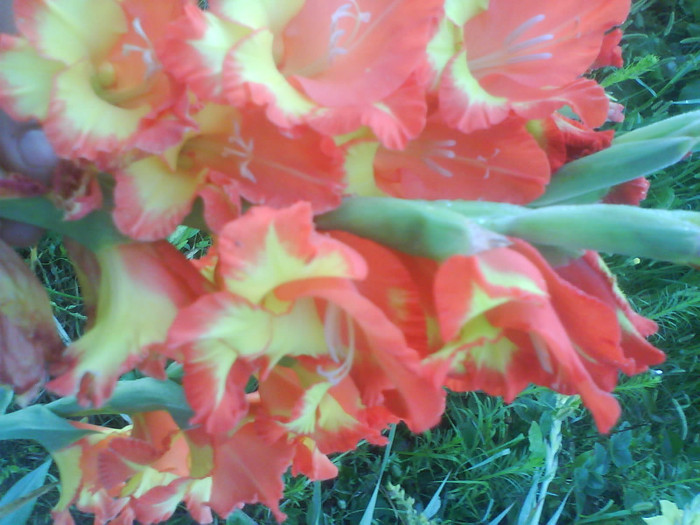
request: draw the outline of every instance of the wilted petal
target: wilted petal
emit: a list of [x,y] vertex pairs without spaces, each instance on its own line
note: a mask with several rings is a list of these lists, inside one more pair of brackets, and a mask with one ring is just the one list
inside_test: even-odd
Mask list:
[[24,404],[28,403],[39,391],[47,378],[48,364],[57,360],[63,346],[58,336],[49,300],[45,290],[24,262],[11,247],[0,241],[0,383],[10,385],[17,394],[16,400]]

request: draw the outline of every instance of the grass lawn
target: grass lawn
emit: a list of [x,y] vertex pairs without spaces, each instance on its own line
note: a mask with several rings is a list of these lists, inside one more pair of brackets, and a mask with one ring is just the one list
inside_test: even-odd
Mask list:
[[[647,373],[623,380],[617,391],[624,413],[610,435],[598,435],[591,417],[576,398],[566,398],[541,388],[531,388],[510,405],[479,393],[451,394],[442,424],[423,435],[412,435],[402,426],[396,427],[388,454],[384,449],[361,444],[356,451],[334,457],[340,471],[337,479],[315,484],[300,477],[288,479],[282,510],[290,517],[286,523],[312,525],[357,524],[373,506],[373,523],[396,524],[643,524],[642,518],[658,514],[659,500],[667,498],[683,508],[700,492],[700,340],[700,272],[695,269],[630,257],[611,256],[606,259],[637,311],[659,323],[659,332],[651,341],[667,353],[668,361]],[[626,107],[626,121],[619,126],[620,133],[700,106],[700,0],[640,0],[635,3],[623,39],[626,64],[624,70],[603,70],[595,73],[613,96]],[[50,237],[26,255],[49,288],[57,316],[69,338],[79,336],[83,320],[76,282],[61,245]],[[700,158],[691,158],[653,177],[649,195],[642,206],[700,211]],[[42,448],[30,442],[0,442],[0,494],[47,458]],[[218,523],[241,524],[274,524],[271,514],[262,506],[251,506]],[[29,523],[45,523],[59,492],[52,486],[38,501]],[[199,236],[185,236],[179,241],[183,249],[197,250],[205,241]],[[176,514],[168,524],[193,523],[184,512]],[[48,482],[58,481],[52,468]],[[369,500],[378,485],[376,501]],[[92,523],[87,516],[78,523]]]

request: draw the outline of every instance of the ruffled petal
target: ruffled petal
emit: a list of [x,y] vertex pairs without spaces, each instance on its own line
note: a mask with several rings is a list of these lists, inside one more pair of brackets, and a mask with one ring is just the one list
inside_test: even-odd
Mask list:
[[274,59],[274,36],[268,29],[260,29],[242,40],[231,49],[224,62],[223,79],[224,92],[229,102],[237,106],[242,106],[249,101],[261,106],[266,106],[266,115],[276,125],[286,129],[302,123],[318,105],[296,90],[278,69]]
[[659,364],[664,361],[665,357],[664,353],[649,343],[645,338],[657,332],[658,327],[655,322],[634,312],[626,298],[618,286],[614,276],[609,270],[599,255],[594,252],[587,252],[583,257],[573,260],[567,265],[556,268],[557,273],[577,287],[600,300],[613,309],[622,331],[621,345],[626,357],[631,359],[633,364],[631,368],[624,371],[629,374],[636,374],[647,370],[649,366]]
[[114,194],[115,206],[113,214],[116,225],[124,233],[132,238],[146,241],[161,239],[169,235],[189,212],[202,182],[202,177],[185,171],[171,170],[160,157],[150,156],[135,162],[115,172],[116,186]]
[[385,147],[392,149],[404,149],[408,141],[416,137],[423,129],[426,123],[427,105],[423,87],[414,76],[405,84],[384,99],[371,104],[350,106],[334,108],[324,108],[316,112],[309,120],[309,124],[316,129],[330,135],[340,135],[353,132],[362,126],[367,126],[372,130]]
[[179,155],[196,166],[210,170],[235,180],[241,196],[250,202],[264,204],[273,207],[289,206],[299,201],[308,201],[316,214],[339,206],[343,189],[342,151],[330,139],[304,126],[287,131],[282,131],[267,120],[261,109],[251,108],[237,112],[225,107],[211,105],[195,117],[201,126],[199,135],[186,142]]
[[8,35],[0,35],[0,106],[16,119],[21,120],[32,118],[42,120],[46,118],[48,111],[53,78],[64,66],[59,62],[46,59],[38,55],[34,49],[30,47],[27,41],[21,38],[14,38]]
[[304,5],[306,0],[287,0],[281,3],[276,0],[260,0],[256,2],[250,2],[246,0],[211,0],[208,7],[212,12],[229,20],[237,22],[253,29],[268,27],[275,34],[279,34],[292,19],[297,15]]
[[98,96],[92,88],[90,81],[95,72],[89,62],[83,61],[65,69],[56,76],[54,88],[48,116],[44,124],[44,129],[51,143],[59,156],[72,159],[85,158],[91,160],[95,160],[122,150],[126,147],[139,129],[141,120],[151,110],[146,104],[131,108],[124,108],[113,105]]
[[260,502],[269,507],[277,520],[282,523],[286,516],[279,508],[278,501],[282,498],[283,488],[282,475],[291,463],[295,449],[282,440],[272,443],[262,440],[257,434],[253,424],[247,424],[239,429],[229,437],[221,436],[214,445],[214,468],[212,472],[212,490],[210,504],[213,510],[222,516],[226,516],[244,504]]
[[[417,352],[406,345],[405,337],[380,309],[345,283],[328,283],[322,287],[306,287],[301,283],[287,285],[277,293],[283,300],[289,296],[308,296],[326,300],[353,324],[354,343],[347,346],[353,348],[350,375],[362,394],[362,402],[369,407],[381,405],[396,417],[401,418],[413,432],[421,432],[437,424],[444,407],[444,392],[441,387],[443,378],[431,377],[427,369],[421,366]],[[328,328],[333,323],[327,311],[325,324]]]
[[185,15],[170,25],[168,33],[157,49],[159,58],[168,71],[181,82],[186,82],[190,89],[202,99],[217,102],[225,102],[222,87],[222,73],[224,60],[231,47],[252,32],[250,28],[217,16],[210,12],[201,10],[195,5],[189,4],[184,7]]
[[[443,338],[448,344],[431,359],[446,359],[451,362],[447,386],[461,391],[480,389],[492,395],[502,395],[509,402],[530,383],[547,386],[565,394],[580,394],[602,432],[608,432],[619,416],[620,409],[614,397],[608,393],[614,386],[613,376],[627,363],[618,346],[620,334],[615,316],[602,304],[560,281],[536,251],[522,242],[517,242],[516,249],[506,248],[496,249],[471,257],[453,256],[440,267],[435,282],[435,297]],[[600,332],[590,333],[577,327],[590,326],[589,321],[599,322]],[[472,279],[459,278],[468,274]],[[586,322],[580,323],[585,314]]]
[[441,13],[442,1],[430,0],[407,0],[399,2],[391,0],[360,0],[349,2],[342,0],[307,0],[302,10],[287,27],[283,35],[285,55],[282,71],[300,85],[306,95],[320,105],[334,107],[373,103],[387,97],[401,86],[424,58],[425,48]]
[[510,113],[508,98],[491,94],[483,88],[468,67],[465,50],[455,55],[455,56],[445,65],[439,88],[439,104],[441,116],[447,124],[465,133],[490,127],[501,122],[507,118]]
[[192,302],[197,295],[203,292],[204,282],[194,268],[166,241],[155,243],[140,243],[105,246],[96,252],[100,270],[95,319],[90,329],[66,350],[62,367],[57,367],[59,375],[46,386],[61,395],[76,395],[81,403],[99,406],[109,398],[120,375],[133,368],[147,357],[152,347],[165,341],[167,330],[180,308]]
[[18,29],[43,56],[60,61],[67,65],[71,65],[88,58],[97,61],[104,59],[111,49],[128,29],[128,20],[119,1],[111,0],[103,0],[96,2],[89,0],[27,0],[14,3],[15,18]]
[[306,203],[300,203],[282,210],[259,207],[254,208],[242,217],[226,226],[220,234],[218,248],[220,259],[218,274],[229,291],[246,298],[253,303],[259,303],[266,294],[285,283],[298,280],[334,277],[360,279],[366,275],[366,266],[360,255],[345,245],[313,230],[310,206]]
[[360,393],[351,379],[347,376],[336,384],[330,382],[314,370],[329,365],[314,360],[304,364],[298,361],[293,367],[278,367],[260,383],[261,410],[265,411],[264,415],[279,422],[286,432],[292,436],[307,437],[317,446],[320,453],[327,454],[346,451],[354,449],[362,438],[374,443],[382,443],[386,440],[381,435],[381,430],[368,425]]
[[[490,0],[488,9],[468,20],[463,28],[464,42],[469,68],[480,81],[492,74],[499,74],[519,84],[533,87],[566,85],[588,70],[599,53],[605,32],[624,21],[629,11],[630,0],[593,0],[582,5],[574,0],[523,0],[517,2],[517,6],[510,0]],[[502,91],[494,94],[508,97],[504,82]]]

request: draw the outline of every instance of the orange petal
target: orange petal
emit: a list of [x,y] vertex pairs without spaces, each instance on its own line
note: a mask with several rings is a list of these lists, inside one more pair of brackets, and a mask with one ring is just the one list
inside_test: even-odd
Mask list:
[[546,156],[532,136],[516,121],[508,121],[500,125],[466,134],[461,133],[444,125],[436,119],[431,119],[423,133],[399,153],[380,147],[374,159],[375,176],[379,187],[393,196],[414,199],[446,199],[485,200],[516,203],[526,203],[541,195],[549,178],[549,164]]
[[104,246],[96,252],[100,273],[95,320],[90,329],[65,352],[61,375],[50,382],[47,387],[63,395],[76,395],[81,403],[99,406],[109,398],[120,375],[131,369],[148,356],[152,346],[164,342],[168,328],[180,308],[192,302],[197,295],[203,292],[204,280],[181,254],[165,241],[154,243],[139,243]]
[[219,274],[228,290],[247,299],[253,303],[259,303],[265,295],[277,287],[288,282],[307,279],[335,277],[357,279],[363,278],[366,272],[365,263],[357,253],[341,243],[314,231],[310,206],[302,202],[282,210],[260,207],[255,207],[239,219],[230,223],[223,229],[219,238],[218,248],[220,256]]

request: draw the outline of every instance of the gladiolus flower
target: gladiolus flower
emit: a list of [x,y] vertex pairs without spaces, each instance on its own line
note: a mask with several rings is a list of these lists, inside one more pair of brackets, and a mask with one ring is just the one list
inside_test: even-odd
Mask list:
[[435,116],[429,120],[425,130],[401,151],[390,150],[376,143],[359,140],[349,143],[346,164],[348,192],[364,196],[387,194],[399,198],[418,199],[445,199],[484,200],[517,203],[530,202],[542,194],[549,179],[550,171],[546,156],[535,140],[516,119],[490,128],[466,134],[448,127]]
[[513,247],[494,249],[471,257],[455,256],[441,265],[435,278],[435,302],[441,334],[446,345],[429,359],[434,361],[447,360],[449,367],[447,386],[458,391],[481,390],[492,395],[501,395],[509,402],[530,383],[546,386],[565,394],[580,394],[584,403],[591,411],[601,432],[608,432],[619,416],[619,405],[610,393],[616,385],[618,371],[635,374],[639,369],[626,350],[621,327],[623,321],[610,306],[587,292],[591,287],[580,289],[558,276],[535,249],[522,241],[515,241]]
[[[193,422],[203,422],[209,432],[227,431],[247,413],[248,405],[243,388],[249,376],[255,373],[263,383],[276,365],[306,357],[320,360],[318,372],[334,385],[349,375],[357,386],[363,403],[367,406],[383,405],[394,415],[403,419],[414,429],[423,429],[435,423],[444,399],[439,388],[421,374],[417,353],[407,346],[403,335],[378,307],[359,293],[351,282],[365,278],[366,266],[361,256],[340,242],[313,231],[309,204],[299,204],[284,210],[257,208],[223,228],[216,247],[218,259],[215,277],[221,291],[203,297],[179,315],[170,331],[169,342],[174,356],[184,360],[184,384],[187,396],[196,413]],[[420,404],[412,401],[416,387],[422,391]],[[261,404],[265,404],[264,390],[261,385]]]
[[329,139],[303,126],[283,133],[266,119],[261,110],[254,108],[244,110],[208,103],[191,117],[197,129],[188,132],[181,143],[161,155],[142,158],[116,171],[115,207],[114,218],[119,228],[132,237],[144,240],[153,240],[167,236],[190,211],[195,197],[201,196],[205,202],[204,217],[210,228],[217,231],[238,215],[240,196],[253,203],[265,203],[275,207],[289,205],[301,200],[309,201],[316,212],[326,211],[340,204],[343,187],[340,149]]
[[[48,388],[63,395],[76,394],[81,403],[99,406],[109,397],[119,376],[137,366],[146,366],[152,350],[165,340],[168,328],[179,310],[205,291],[204,278],[166,241],[154,243],[142,243],[107,245],[95,251],[96,260],[86,258],[90,265],[79,272],[82,286],[88,297],[96,297],[94,316],[90,319],[89,330],[66,350],[61,364],[55,366],[58,376],[49,383]],[[150,368],[158,376],[158,367]]]
[[50,141],[59,156],[72,159],[85,158],[109,167],[127,148],[138,148],[150,152],[161,152],[178,141],[186,127],[169,111],[182,95],[155,59],[154,45],[163,35],[168,21],[179,15],[183,4],[178,0],[170,3],[108,0],[97,2],[82,0],[55,1],[45,0],[29,0],[15,3],[16,23],[22,37],[3,36],[0,45],[0,102],[9,113],[20,119],[35,118],[41,122]]
[[[441,73],[439,92],[440,111],[446,122],[464,132],[485,128],[501,122],[513,112],[526,119],[543,118],[566,104],[575,110],[587,126],[594,127],[603,124],[607,118],[608,100],[603,89],[594,82],[580,77],[595,63],[607,31],[623,22],[629,11],[629,0],[597,0],[582,6],[571,0],[490,0],[487,9],[469,18],[462,27],[461,38],[457,43],[457,51],[447,62]],[[432,46],[433,53],[450,51],[449,46]],[[445,62],[437,55],[430,62],[435,66]]]
[[[242,106],[249,102],[266,106],[268,118],[279,127],[290,128],[301,123],[316,125],[326,134],[350,133],[359,125],[368,125],[388,147],[401,147],[420,130],[422,119],[416,120],[416,112],[426,114],[423,90],[410,78],[424,66],[425,48],[443,3],[437,0],[374,1],[358,0],[309,0],[289,3],[282,9],[276,4],[246,4],[223,0],[210,3],[210,12],[203,15],[189,8],[186,21],[178,25],[168,45],[164,46],[162,54],[173,74],[191,84],[200,97],[220,101],[222,96],[235,105]],[[175,50],[185,59],[179,64],[165,57]]]
[[609,270],[600,256],[596,252],[588,251],[583,256],[555,269],[558,274],[575,286],[586,293],[598,299],[612,309],[621,326],[621,346],[626,357],[634,363],[627,373],[636,374],[647,370],[649,366],[659,364],[664,361],[665,357],[663,353],[648,342],[645,338],[657,332],[658,327],[656,323],[634,312],[624,295],[617,285],[615,278]]
[[71,504],[83,512],[94,513],[96,524],[137,522],[145,524],[159,523],[168,519],[181,501],[185,500],[192,516],[200,523],[211,523],[212,516],[207,502],[211,494],[212,478],[208,475],[212,467],[211,460],[197,465],[192,464],[194,459],[205,460],[206,451],[190,440],[185,432],[178,428],[169,413],[162,411],[133,414],[133,425],[117,430],[80,423],[73,423],[75,427],[96,432],[52,454],[58,466],[62,485],[62,495],[52,513],[56,523],[73,525],[68,509]]

